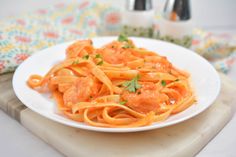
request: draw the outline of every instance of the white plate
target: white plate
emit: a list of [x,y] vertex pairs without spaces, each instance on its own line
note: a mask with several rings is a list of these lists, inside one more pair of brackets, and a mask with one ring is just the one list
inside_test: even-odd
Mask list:
[[[72,42],[61,44],[38,52],[31,56],[18,67],[13,78],[13,88],[18,98],[28,107],[34,111],[50,119],[66,125],[83,129],[105,132],[132,132],[148,130],[169,126],[186,120],[202,112],[210,106],[216,98],[220,90],[220,80],[217,72],[205,59],[193,52],[185,48],[176,45],[161,41],[141,38],[132,38],[135,44],[139,47],[143,47],[156,52],[167,57],[176,67],[187,71],[191,74],[191,78],[197,99],[197,103],[186,110],[170,117],[165,121],[159,123],[155,123],[149,126],[130,128],[104,128],[91,126],[71,120],[57,113],[55,103],[49,96],[43,95],[33,90],[27,86],[26,82],[31,74],[38,74],[43,75],[56,63],[64,59],[65,57],[65,50]],[[116,39],[116,37],[99,37],[92,39],[95,46],[99,47]]]

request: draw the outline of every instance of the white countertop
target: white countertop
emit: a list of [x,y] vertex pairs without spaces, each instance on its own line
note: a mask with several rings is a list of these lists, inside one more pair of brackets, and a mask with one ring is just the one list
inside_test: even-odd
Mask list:
[[[5,156],[12,157],[17,156],[32,157],[59,157],[63,155],[42,141],[42,140],[35,136],[23,127],[17,122],[0,110],[0,156]],[[199,25],[210,30],[221,32],[231,32],[236,34],[236,21],[229,18],[233,17],[236,13],[236,5],[235,1],[231,0],[223,1],[225,0],[219,0],[215,5],[216,1],[210,0],[202,1],[204,0],[199,0],[199,2],[194,1],[194,5],[193,10],[197,10],[205,6],[212,6],[214,3],[216,8],[212,7],[208,8],[213,8],[212,10],[216,11],[220,9],[224,11],[221,15],[220,21],[218,17],[213,19],[212,20],[211,13],[203,17],[198,11],[198,14],[195,13],[196,17],[202,17],[202,19],[197,19],[198,26]],[[196,156],[199,157],[234,157],[236,153],[235,144],[236,146],[236,138],[235,134],[236,130],[236,114],[233,118],[215,138],[210,141],[208,145]],[[10,15],[16,15],[22,12],[34,10],[36,8],[41,7],[63,1],[64,0],[49,0],[51,1],[43,0],[39,1],[27,0],[1,0],[0,13],[0,19],[6,17]],[[228,75],[230,77],[236,82],[236,65],[235,63]],[[124,2],[118,2],[120,6]],[[158,2],[162,3],[164,2],[159,0]],[[159,4],[154,4],[158,6],[162,6]],[[222,25],[217,25],[216,23],[220,23]]]

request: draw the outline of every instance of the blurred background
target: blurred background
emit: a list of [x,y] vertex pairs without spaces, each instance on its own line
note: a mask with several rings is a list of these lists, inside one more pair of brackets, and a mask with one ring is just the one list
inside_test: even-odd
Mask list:
[[[193,19],[195,26],[209,30],[213,32],[223,32],[232,33],[236,34],[236,22],[235,18],[236,12],[236,0],[191,0],[192,14]],[[38,1],[34,0],[1,0],[0,11],[0,20],[7,18],[7,17],[21,14],[25,12],[33,11],[37,9],[46,7],[61,2],[65,3],[78,2],[82,0],[42,0]],[[100,3],[106,3],[108,2],[120,7],[125,7],[125,0],[99,0]],[[162,11],[166,0],[153,0],[155,10]]]

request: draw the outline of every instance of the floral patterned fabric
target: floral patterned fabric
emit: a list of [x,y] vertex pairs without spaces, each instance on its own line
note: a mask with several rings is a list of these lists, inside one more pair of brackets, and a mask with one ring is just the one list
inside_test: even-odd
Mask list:
[[203,56],[205,58],[212,63],[215,68],[219,71],[226,73],[230,70],[230,68],[236,61],[236,36],[234,36],[227,34],[215,34],[198,29],[193,30],[193,39],[191,49]]
[[32,13],[10,19],[6,22],[4,21],[0,21],[1,28],[0,29],[0,74],[7,72],[14,71],[17,66],[21,63],[34,52],[63,42],[74,40],[81,38],[88,38],[96,36],[97,32],[103,34],[105,30],[108,32],[113,32],[118,29],[121,18],[118,9],[110,7],[109,5],[100,4],[93,2],[87,1],[83,1],[79,3],[64,4],[64,3],[57,4],[49,8],[45,9],[40,9]]
[[[26,14],[15,18],[7,19],[7,22],[3,21],[0,21],[1,28],[0,29],[0,74],[12,71],[21,63],[34,52],[63,42],[74,40],[81,38],[89,38],[98,35],[115,35],[119,34],[121,27],[121,11],[117,8],[113,6],[87,1],[80,1],[82,2],[68,4],[60,3],[46,9],[40,9],[32,13]],[[209,60],[216,68],[218,70],[226,73],[236,60],[236,41],[235,37],[226,34],[220,35],[216,35],[199,29],[193,30],[193,37],[191,49],[192,49]],[[159,25],[154,25],[154,31],[158,26]]]

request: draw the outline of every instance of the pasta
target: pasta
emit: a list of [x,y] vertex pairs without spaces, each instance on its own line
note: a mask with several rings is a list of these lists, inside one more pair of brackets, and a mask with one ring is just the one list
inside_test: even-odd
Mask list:
[[195,97],[189,82],[189,73],[178,69],[171,64],[166,58],[146,49],[136,47],[133,42],[124,35],[120,35],[117,40],[107,44],[100,48],[95,48],[91,40],[83,40],[75,42],[66,49],[66,58],[62,61],[51,68],[45,76],[34,74],[29,77],[27,81],[28,86],[41,93],[50,92],[55,100],[59,111],[65,116],[75,121],[82,122],[92,126],[101,127],[112,127],[116,128],[135,127],[150,125],[154,122],[160,122],[165,120],[170,116],[186,109],[196,101]]

